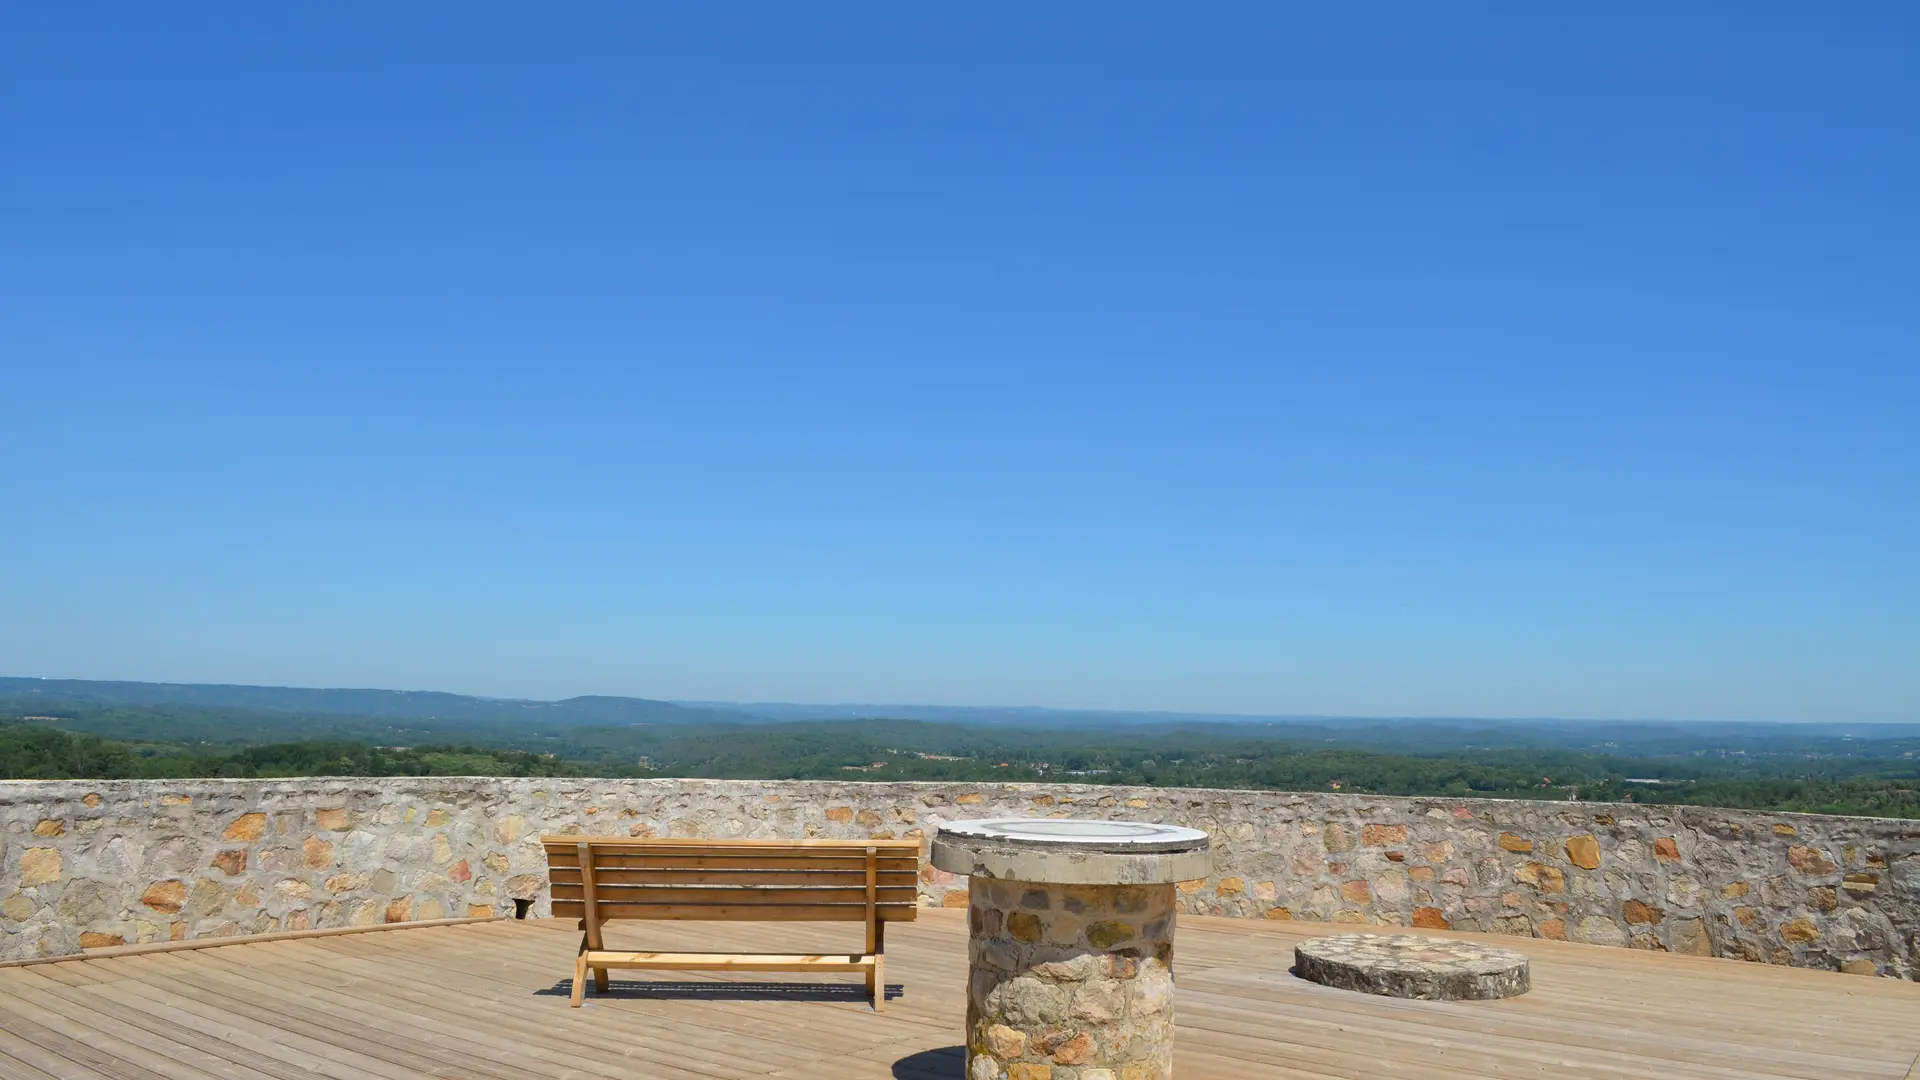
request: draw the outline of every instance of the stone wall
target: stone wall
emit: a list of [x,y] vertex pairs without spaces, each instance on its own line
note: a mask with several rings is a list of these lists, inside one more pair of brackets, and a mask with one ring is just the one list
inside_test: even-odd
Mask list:
[[[1011,814],[1096,816],[1177,823],[1210,831],[1217,855],[1217,877],[1180,888],[1181,909],[1199,914],[1480,930],[1920,979],[1920,822],[1649,806],[1090,786],[442,778],[0,782],[0,959],[47,955],[112,944],[511,912],[513,897],[531,898],[533,915],[546,914],[541,831],[643,836],[924,837],[942,820]],[[923,870],[923,903],[963,906],[966,884],[929,866]]]

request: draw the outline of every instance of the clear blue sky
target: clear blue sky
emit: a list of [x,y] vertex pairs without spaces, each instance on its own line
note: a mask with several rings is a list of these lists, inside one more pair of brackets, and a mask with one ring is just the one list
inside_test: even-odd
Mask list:
[[0,52],[0,674],[447,689],[492,694],[1004,704],[1288,712],[1920,720],[1920,18],[1914,5],[1653,5],[1556,12],[1522,4],[1377,5],[1356,16],[1277,5],[661,5],[91,5],[12,5]]

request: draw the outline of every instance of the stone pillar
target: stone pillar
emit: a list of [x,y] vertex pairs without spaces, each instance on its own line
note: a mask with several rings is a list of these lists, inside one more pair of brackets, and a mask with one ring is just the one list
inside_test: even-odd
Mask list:
[[1166,826],[1064,819],[1001,819],[944,825],[934,841],[933,862],[942,869],[969,874],[970,965],[966,1080],[1170,1080],[1174,1030],[1173,942],[1176,914],[1174,882],[1207,876],[1212,866],[1205,833]]

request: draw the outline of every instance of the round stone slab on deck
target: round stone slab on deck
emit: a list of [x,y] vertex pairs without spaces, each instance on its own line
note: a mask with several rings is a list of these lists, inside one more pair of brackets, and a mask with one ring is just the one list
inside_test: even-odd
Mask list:
[[1505,998],[1524,994],[1530,987],[1528,957],[1514,950],[1456,940],[1414,935],[1382,935],[1361,933],[1314,938],[1296,946],[1296,975],[1327,986],[1393,997],[1426,1000],[1475,1000]]

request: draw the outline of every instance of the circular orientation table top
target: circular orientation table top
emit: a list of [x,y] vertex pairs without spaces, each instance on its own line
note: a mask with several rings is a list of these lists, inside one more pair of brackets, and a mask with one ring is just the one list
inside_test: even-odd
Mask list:
[[1296,975],[1327,986],[1387,996],[1427,1000],[1478,1000],[1510,997],[1525,993],[1530,987],[1528,957],[1514,950],[1472,942],[1426,936],[1356,933],[1309,939],[1296,946]]
[[1173,825],[1092,819],[1008,817],[959,821],[940,825],[940,833],[953,837],[1021,844],[1069,846],[1098,851],[1130,852],[1135,851],[1182,851],[1207,846],[1210,837],[1202,831]]
[[1057,884],[1160,884],[1208,877],[1213,869],[1209,836],[1200,830],[1161,824],[1090,819],[1005,817],[951,822],[940,825],[931,849],[934,866],[958,874]]

